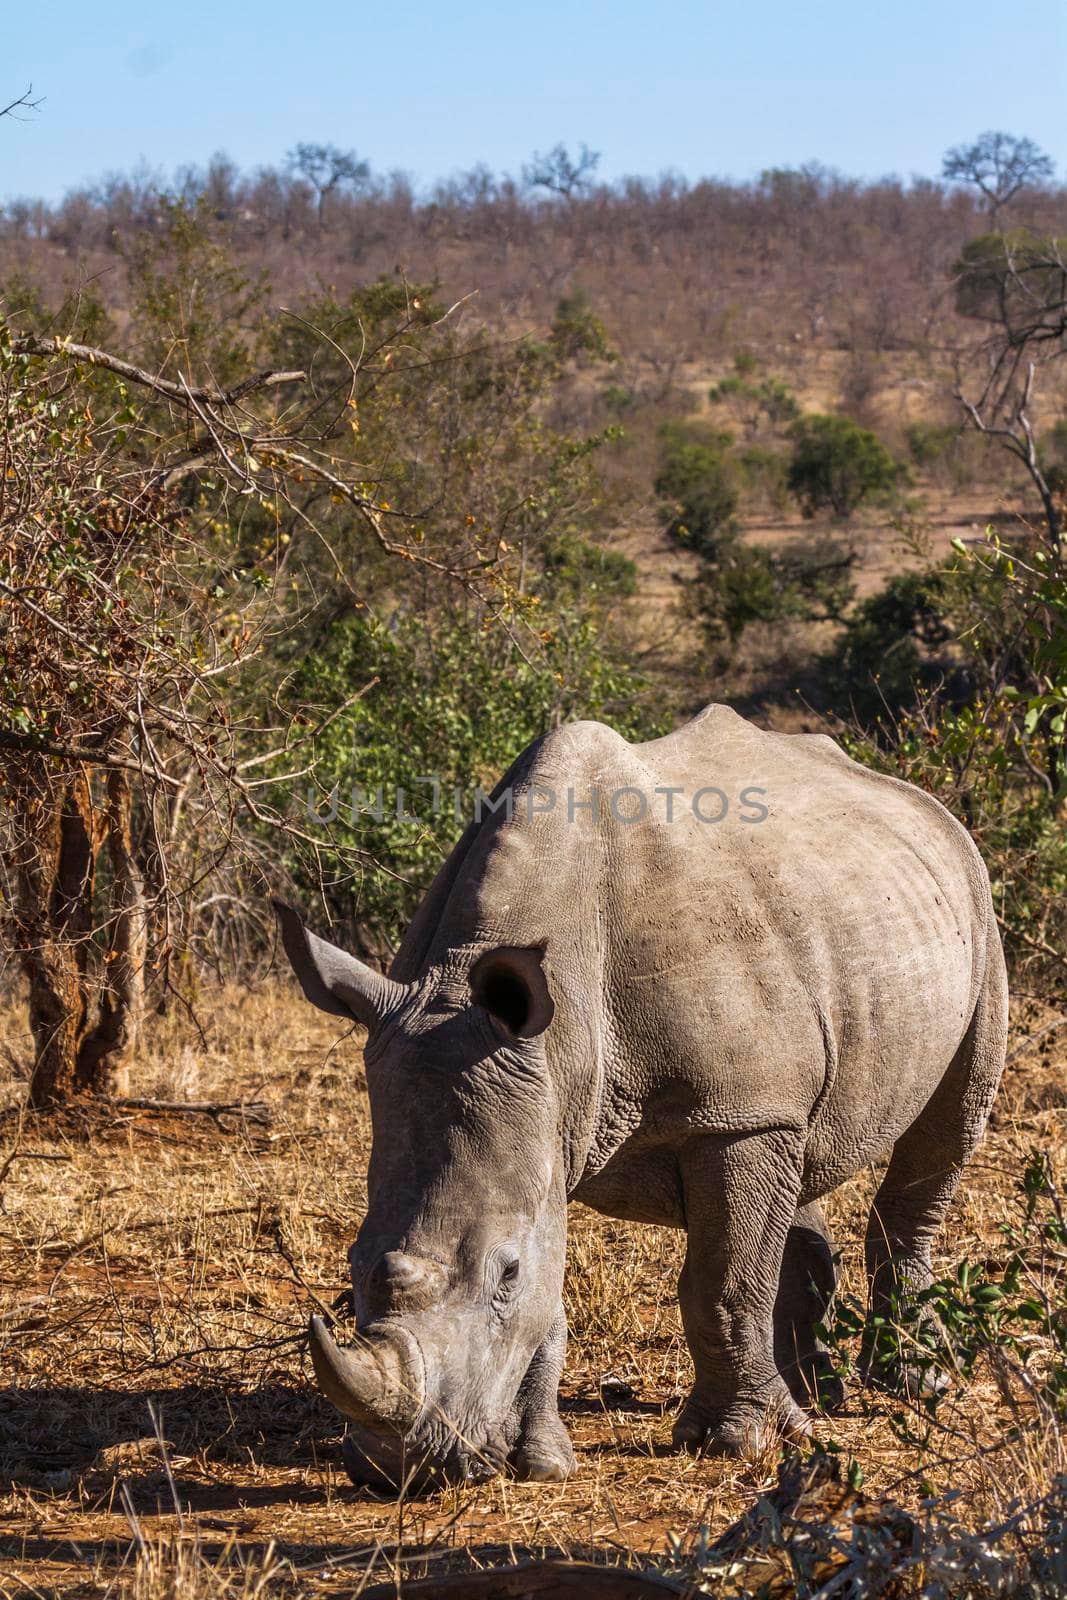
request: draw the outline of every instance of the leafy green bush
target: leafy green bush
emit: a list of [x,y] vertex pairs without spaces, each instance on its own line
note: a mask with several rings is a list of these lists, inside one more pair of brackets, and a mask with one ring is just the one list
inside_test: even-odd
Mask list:
[[788,476],[788,460],[778,451],[754,445],[739,451],[737,458],[747,493],[765,501],[772,509],[781,515],[787,507]]
[[955,680],[955,697],[966,696],[968,686],[958,650],[953,654],[954,631],[948,616],[947,573],[937,569],[927,572],[908,572],[892,576],[879,591],[860,602],[847,619],[837,640],[818,662],[820,684],[830,706],[841,714],[853,717],[866,729],[874,729],[912,708],[923,693]]
[[[562,721],[581,716],[606,719],[628,738],[651,737],[667,730],[668,720],[645,679],[607,643],[589,607],[575,601],[601,563],[595,548],[579,549],[556,549],[549,573],[540,581],[544,654],[529,660],[501,629],[457,620],[429,629],[420,616],[395,617],[388,625],[356,612],[338,620],[298,675],[293,692],[316,713],[340,706],[364,685],[372,686],[327,726],[315,741],[317,786],[289,796],[290,810],[306,829],[321,831],[326,900],[352,943],[375,955],[394,947],[431,877],[472,815],[476,787],[488,792],[526,744]],[[629,574],[608,566],[606,588],[625,586]],[[364,861],[362,874],[351,877],[353,852]],[[303,869],[294,858],[290,867],[299,880]]]
[[714,557],[722,540],[731,538],[736,530],[735,517],[739,502],[739,475],[737,467],[725,453],[731,437],[720,433],[702,438],[670,424],[661,431],[662,449],[660,470],[655,481],[655,489],[662,502],[660,512],[668,532],[703,556]]
[[823,620],[840,618],[852,595],[851,567],[855,556],[836,541],[821,539],[778,550],[744,542],[735,516],[743,483],[761,475],[773,494],[781,484],[785,465],[776,453],[752,448],[733,458],[726,453],[732,438],[727,434],[696,436],[673,425],[662,430],[663,454],[655,488],[662,498],[661,513],[671,534],[686,541],[701,559],[700,571],[688,584],[687,607],[698,620],[710,645],[734,647],[749,624],[790,619]]
[[824,669],[838,696],[837,709],[854,722],[844,741],[856,757],[932,792],[969,827],[987,862],[1010,962],[1037,983],[1061,984],[1067,923],[1067,838],[1062,827],[1067,785],[1067,576],[1057,555],[1030,534],[1007,545],[992,535],[984,546],[964,547],[933,573],[897,577],[859,609]]
[[636,397],[631,389],[617,384],[611,384],[606,386],[601,395],[601,399],[604,406],[613,415],[620,416],[632,409],[636,401]]
[[809,414],[799,419],[792,428],[793,454],[787,481],[807,518],[828,507],[840,518],[848,517],[864,499],[890,492],[902,478],[903,468],[875,435],[844,416]]
[[701,622],[709,642],[736,645],[745,629],[752,624],[792,620],[817,621],[838,620],[852,598],[853,553],[833,540],[816,540],[777,550],[735,539],[721,546],[715,561],[706,561],[690,592],[690,607]]
[[617,362],[619,354],[612,346],[603,322],[595,313],[584,290],[577,288],[559,300],[551,328],[550,341],[558,356],[563,360]]
[[735,373],[722,379],[708,390],[710,404],[733,404],[736,409],[744,409],[746,430],[751,434],[757,433],[763,417],[771,427],[778,427],[796,420],[800,414],[800,406],[789,387],[781,379],[769,378],[757,383]]
[[800,406],[793,393],[783,381],[776,379],[768,379],[758,386],[757,396],[771,424],[779,425],[796,420],[800,414]]
[[587,602],[594,599],[627,598],[637,594],[638,570],[636,564],[626,556],[568,533],[551,536],[546,540],[542,554],[544,585],[550,594],[565,595],[574,602],[583,596]]
[[933,423],[918,421],[907,425],[904,430],[904,435],[910,457],[917,467],[927,468],[941,462],[950,451],[960,435],[959,425]]
[[720,380],[709,388],[708,398],[712,405],[751,393],[751,385],[735,373]]

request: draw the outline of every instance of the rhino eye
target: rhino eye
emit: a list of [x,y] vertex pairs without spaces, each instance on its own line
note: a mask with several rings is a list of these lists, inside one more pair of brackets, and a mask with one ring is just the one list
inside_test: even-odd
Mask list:
[[510,1288],[517,1282],[520,1274],[520,1263],[517,1255],[506,1258],[501,1270],[500,1283],[503,1288]]

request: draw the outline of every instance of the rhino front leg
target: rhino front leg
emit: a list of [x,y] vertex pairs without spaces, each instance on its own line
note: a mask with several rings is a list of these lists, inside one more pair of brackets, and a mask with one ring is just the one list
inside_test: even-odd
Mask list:
[[538,1481],[561,1481],[574,1474],[576,1463],[571,1440],[558,1414],[558,1389],[564,1360],[567,1338],[566,1316],[561,1307],[547,1337],[537,1351],[521,1387],[516,1404],[517,1437],[509,1459],[517,1477]]
[[807,1434],[809,1423],[777,1369],[774,1346],[774,1310],[786,1243],[798,1199],[802,1151],[800,1134],[783,1129],[732,1137],[709,1135],[693,1138],[682,1151],[680,1161],[688,1235],[686,1261],[678,1284],[683,1324],[695,1368],[695,1385],[673,1429],[674,1444],[691,1450],[736,1456],[754,1453],[781,1432],[793,1437]]

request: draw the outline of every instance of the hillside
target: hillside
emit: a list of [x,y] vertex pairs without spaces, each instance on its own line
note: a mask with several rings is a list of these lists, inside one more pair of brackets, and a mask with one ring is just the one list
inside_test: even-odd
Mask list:
[[[662,425],[680,419],[733,436],[735,449],[787,454],[787,432],[737,405],[709,402],[709,389],[741,371],[787,387],[801,412],[841,413],[874,430],[908,471],[907,502],[817,521],[853,551],[856,598],[871,596],[892,574],[940,559],[951,542],[1037,513],[1026,472],[995,446],[961,431],[962,413],[952,394],[961,372],[975,369],[988,328],[957,313],[951,276],[965,244],[990,226],[981,197],[930,182],[861,184],[815,167],[772,171],[750,186],[636,180],[611,188],[580,184],[564,193],[532,190],[479,169],[418,198],[400,180],[366,180],[357,192],[318,196],[311,182],[281,170],[245,177],[221,156],[204,172],[189,171],[161,197],[158,180],[114,177],[53,207],[12,205],[0,221],[0,280],[14,309],[25,291],[55,307],[72,292],[105,309],[121,342],[130,317],[131,273],[168,231],[176,203],[194,210],[217,248],[249,287],[249,309],[307,306],[327,291],[337,300],[382,277],[430,285],[462,329],[486,328],[493,339],[543,338],[561,313],[594,316],[604,331],[602,350],[578,350],[579,369],[554,399],[554,422],[577,433],[613,426],[623,437],[599,458],[609,491],[598,515],[599,538],[635,562],[640,580],[629,623],[638,647],[682,676],[687,707],[726,692],[780,720],[803,661],[833,634],[823,625],[751,626],[724,679],[721,660],[701,671],[701,639],[678,605],[697,567],[688,551],[666,535],[655,489]],[[758,476],[740,484],[737,516],[746,539],[776,548],[803,542],[813,530],[778,485],[768,489]],[[1012,225],[1054,237],[1067,227],[1067,192],[1024,189],[1012,205]],[[1037,429],[1047,432],[1067,411],[1067,371],[1052,368],[1032,406]]]

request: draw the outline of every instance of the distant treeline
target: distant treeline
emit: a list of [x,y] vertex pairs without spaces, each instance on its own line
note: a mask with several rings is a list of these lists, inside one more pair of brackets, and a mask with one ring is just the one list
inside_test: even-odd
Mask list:
[[[545,325],[564,291],[578,284],[588,295],[626,356],[658,368],[751,344],[764,352],[800,344],[873,353],[911,349],[930,352],[958,337],[949,273],[964,243],[991,225],[982,198],[958,186],[923,179],[862,182],[816,166],[770,170],[748,184],[668,176],[597,183],[592,153],[572,157],[561,147],[533,161],[519,180],[480,167],[418,194],[404,175],[376,176],[351,152],[307,144],[297,146],[284,166],[243,173],[222,154],[203,168],[185,168],[170,181],[147,171],[116,175],[70,193],[57,204],[18,198],[0,209],[0,282],[23,277],[49,300],[89,279],[109,309],[122,309],[126,295],[125,261],[133,241],[166,230],[174,202],[203,210],[242,267],[267,274],[272,295],[283,301],[329,285],[339,293],[398,270],[414,281],[434,281],[445,297],[476,294],[480,316],[497,325]],[[1010,225],[1055,235],[1067,229],[1067,188],[1044,186],[1021,190],[1010,205]]]

